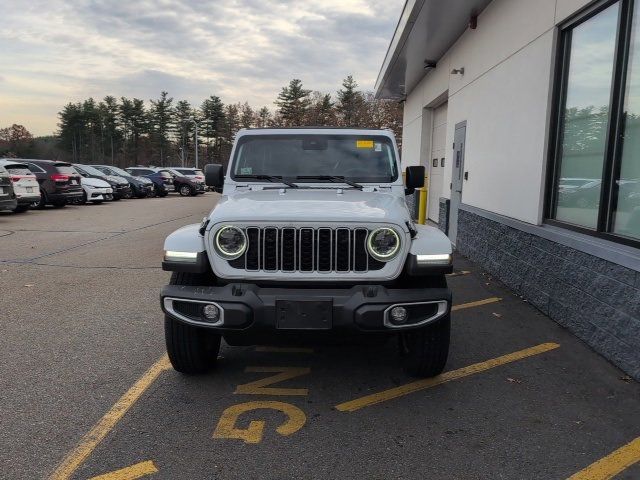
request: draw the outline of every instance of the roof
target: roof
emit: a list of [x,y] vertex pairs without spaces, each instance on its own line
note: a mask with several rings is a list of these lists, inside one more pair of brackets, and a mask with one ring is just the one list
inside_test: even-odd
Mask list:
[[411,92],[428,72],[424,64],[428,62],[437,62],[466,30],[471,17],[481,13],[492,0],[407,0],[405,4],[379,73],[375,86],[376,98],[401,99]]

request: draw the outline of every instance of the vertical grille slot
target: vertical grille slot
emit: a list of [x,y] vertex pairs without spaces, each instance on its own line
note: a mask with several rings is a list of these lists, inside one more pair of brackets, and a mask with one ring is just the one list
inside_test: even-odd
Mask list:
[[246,255],[246,269],[250,271],[255,271],[259,270],[260,266],[259,262],[260,254],[259,256],[260,248],[260,229],[253,227],[247,229],[246,232],[248,244]]
[[368,233],[367,229],[361,228],[363,229],[356,229],[353,233],[354,239],[353,246],[354,250],[353,257],[353,271],[366,271],[368,266],[368,255],[366,247],[366,241]]
[[295,271],[296,269],[296,230],[293,228],[283,228],[281,231],[281,271]]
[[350,238],[350,230],[342,228],[335,231],[335,270],[339,272],[350,271],[350,247],[351,243]]
[[299,231],[300,238],[299,243],[300,260],[299,258],[300,271],[306,272],[313,271],[314,261],[314,230],[309,228],[304,228]]
[[271,227],[264,229],[263,262],[263,270],[274,271],[278,269],[278,229]]
[[318,271],[332,271],[332,230],[328,228],[321,228],[317,230],[317,257],[318,255],[317,268]]

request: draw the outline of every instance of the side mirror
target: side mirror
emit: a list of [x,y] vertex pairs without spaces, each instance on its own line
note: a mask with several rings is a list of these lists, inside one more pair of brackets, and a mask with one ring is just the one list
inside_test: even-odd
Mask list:
[[425,166],[410,166],[406,168],[405,179],[405,191],[406,195],[414,193],[416,188],[420,188],[424,186],[425,174]]
[[223,166],[219,164],[207,164],[204,169],[205,179],[205,184],[210,187],[221,188],[224,183],[224,179]]

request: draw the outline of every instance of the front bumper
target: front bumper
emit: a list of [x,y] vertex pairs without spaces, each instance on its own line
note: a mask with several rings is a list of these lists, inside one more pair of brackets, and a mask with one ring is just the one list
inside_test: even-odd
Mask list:
[[2,195],[4,196],[0,196],[0,211],[7,210],[12,210],[16,208],[18,204],[16,198],[14,197],[10,197],[7,195]]
[[[448,288],[414,289],[396,289],[375,285],[357,285],[346,289],[266,288],[251,284],[230,284],[219,287],[179,286],[175,285],[165,286],[161,292],[161,304],[164,312],[179,321],[220,331],[223,335],[232,334],[237,337],[245,336],[250,339],[248,343],[258,343],[273,334],[299,332],[377,333],[384,332],[391,333],[403,329],[420,327],[436,321],[449,313],[451,306],[451,292]],[[283,302],[319,302],[329,306],[328,322],[324,325],[306,326],[304,319],[297,319],[295,328],[285,328],[277,316],[282,315]],[[389,311],[393,306],[405,305],[409,308],[422,308],[405,325],[395,325],[390,322]],[[213,324],[207,322],[198,308],[212,302],[222,311],[221,320]]]

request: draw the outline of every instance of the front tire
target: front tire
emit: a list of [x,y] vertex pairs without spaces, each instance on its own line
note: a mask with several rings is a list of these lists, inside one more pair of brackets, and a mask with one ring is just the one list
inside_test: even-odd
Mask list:
[[439,375],[445,368],[448,356],[450,340],[451,318],[449,314],[433,324],[422,328],[401,333],[399,340],[399,349],[405,371],[412,376],[421,377],[433,377]]
[[188,185],[182,185],[179,190],[180,195],[184,197],[193,195],[192,188]]
[[[179,372],[186,374],[200,374],[209,372],[215,365],[220,348],[221,336],[206,328],[196,327],[176,320],[165,314],[165,337],[167,353],[174,369]],[[212,279],[205,275],[180,272],[174,272],[171,277],[170,284],[175,285],[202,286],[212,284]]]

